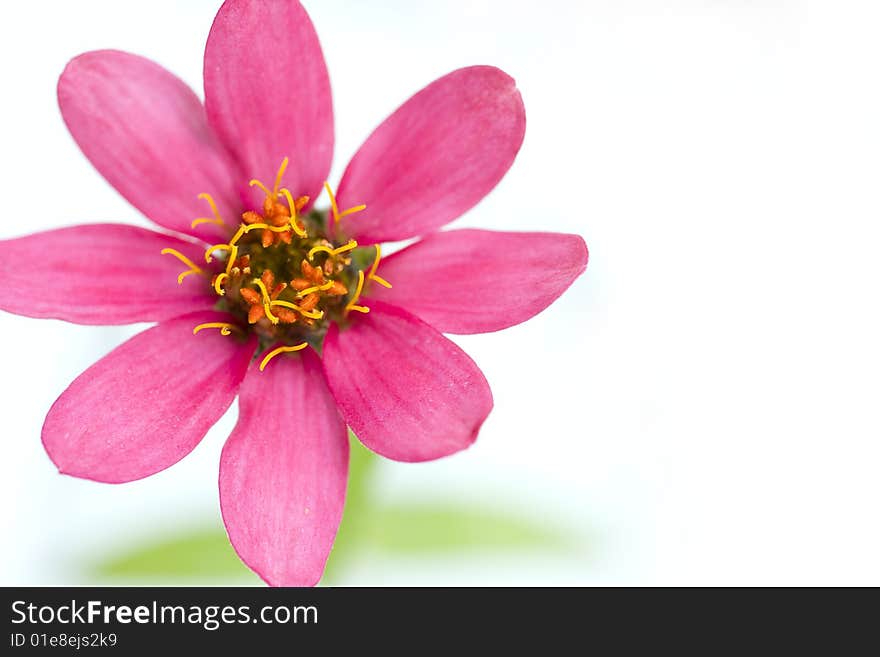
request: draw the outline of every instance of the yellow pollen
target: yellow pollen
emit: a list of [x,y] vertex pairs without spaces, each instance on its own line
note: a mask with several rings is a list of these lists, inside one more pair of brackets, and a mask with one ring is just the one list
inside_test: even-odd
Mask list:
[[262,293],[263,301],[263,306],[266,317],[274,324],[278,324],[279,318],[272,313],[270,307],[271,301],[272,301],[265,285],[260,279],[255,279],[251,282],[257,285]]
[[213,218],[200,217],[194,220],[191,224],[191,228],[194,228],[200,224],[209,223],[220,225],[226,225],[222,218],[213,197],[209,194],[205,193],[200,193],[197,198],[206,200],[209,204],[212,210]]
[[227,336],[231,334],[232,331],[238,332],[242,331],[239,327],[233,324],[221,322],[210,322],[197,325],[193,330],[193,335],[197,334],[202,330],[210,328],[215,328],[220,329],[221,335]]
[[271,306],[278,306],[288,308],[297,311],[305,317],[312,319],[321,319],[324,315],[323,311],[306,310],[295,304],[290,302],[275,300],[270,303]]
[[354,296],[348,303],[345,308],[345,312],[346,314],[352,310],[363,313],[369,313],[369,308],[364,306],[356,305],[356,303],[361,295],[364,283],[364,274],[362,270],[358,272],[358,282]]
[[278,171],[275,179],[275,183],[273,189],[273,198],[277,196],[281,182],[283,176],[285,172],[288,165],[289,161],[288,157],[284,157]]
[[290,212],[290,226],[297,235],[303,238],[307,238],[307,233],[305,229],[301,227],[297,221],[297,212],[295,203],[289,190],[285,188],[280,190],[285,197],[288,203]]
[[279,347],[269,352],[262,361],[259,367],[260,371],[262,372],[270,361],[276,356],[282,353],[287,353],[302,350],[308,346],[308,342],[304,342],[294,346],[285,346]]
[[338,255],[344,252],[357,248],[357,242],[351,239],[348,243],[340,247],[334,249],[326,246],[320,245],[312,248],[308,253],[308,258],[309,260],[313,259],[314,255],[319,252],[325,252],[332,256]]
[[301,298],[315,292],[325,291],[329,289],[334,286],[335,282],[331,280],[323,285],[306,288],[298,293],[297,296]]
[[388,281],[376,274],[377,269],[381,258],[381,248],[379,244],[375,244],[376,251],[376,255],[372,266],[367,276],[368,280],[373,280],[382,286],[390,289],[392,286]]
[[204,271],[183,254],[176,250],[171,248],[166,248],[161,251],[161,255],[169,254],[174,256],[190,268],[190,269],[179,274],[178,279],[178,284],[182,284],[183,279],[190,274],[204,274]]
[[338,207],[335,195],[328,182],[324,182],[324,186],[329,198],[331,205],[331,210],[334,220],[334,224],[339,222],[343,217],[365,210],[367,206],[363,204],[348,209],[340,213]]
[[216,293],[221,296],[225,295],[225,289],[223,289],[222,284],[229,276],[227,273],[220,273],[215,279],[213,287],[214,287]]

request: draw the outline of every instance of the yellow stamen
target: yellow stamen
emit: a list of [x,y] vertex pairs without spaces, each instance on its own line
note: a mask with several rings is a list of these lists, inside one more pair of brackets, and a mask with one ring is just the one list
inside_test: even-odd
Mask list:
[[333,255],[333,249],[330,247],[320,245],[311,249],[308,254],[308,257],[310,260],[313,259],[314,255],[319,252],[325,252],[329,255]]
[[390,289],[393,287],[388,281],[381,277],[374,274],[369,277],[373,280],[384,287]]
[[321,319],[324,315],[324,311],[306,310],[295,304],[290,302],[276,300],[271,302],[270,306],[278,306],[292,309],[300,313],[305,317],[313,319]]
[[252,231],[250,230],[261,229],[268,230],[279,233],[291,231],[291,225],[286,225],[278,227],[269,225],[264,223],[255,223],[243,227],[245,233]]
[[190,274],[204,274],[204,271],[194,263],[187,257],[177,250],[170,248],[166,248],[161,251],[161,255],[169,254],[174,256],[190,268],[190,269],[179,274],[178,279],[178,284],[182,284],[183,279]]
[[263,306],[266,317],[274,324],[278,324],[279,318],[272,313],[270,307],[271,301],[272,301],[264,283],[259,279],[254,279],[251,283],[258,285],[263,297]]
[[229,242],[229,246],[235,246],[240,238],[249,230],[249,227],[244,224],[241,224],[233,237]]
[[213,286],[217,294],[221,296],[225,295],[225,289],[222,288],[222,283],[230,276],[226,273],[220,273],[215,279]]
[[269,352],[262,361],[259,367],[260,371],[262,372],[270,361],[276,356],[282,353],[286,353],[295,352],[303,349],[308,346],[308,342],[304,342],[294,346],[285,346],[279,347]]
[[379,244],[375,244],[376,251],[376,255],[372,266],[367,276],[368,280],[373,280],[385,287],[390,289],[392,286],[388,281],[376,274],[377,269],[381,258],[381,248]]
[[256,179],[249,180],[249,186],[256,186],[260,188],[266,195],[274,199],[275,198],[272,191],[267,188],[262,182]]
[[233,243],[238,240],[239,235],[238,232],[231,242],[231,244],[218,244],[210,246],[205,252],[204,256],[207,263],[210,263],[214,260],[212,255],[214,251],[224,251],[228,253],[225,273],[228,277],[238,254],[238,247]]
[[219,328],[221,335],[227,336],[231,334],[232,331],[241,332],[241,329],[237,326],[233,324],[221,322],[211,322],[198,325],[193,329],[193,335],[197,334],[202,330],[210,328]]
[[288,165],[289,161],[288,157],[284,157],[277,173],[273,190],[273,198],[277,196],[281,182],[283,176]]
[[227,260],[227,264],[225,270],[225,274],[230,275],[233,266],[238,256],[238,246],[233,245],[230,252]]
[[205,250],[205,255],[204,255],[206,263],[211,263],[213,260],[213,255],[212,255],[214,251],[223,251],[230,252],[233,250],[233,246],[226,244],[217,244],[212,246]]
[[313,259],[314,255],[319,252],[324,252],[331,256],[335,256],[347,251],[357,248],[357,243],[355,240],[351,240],[346,244],[337,248],[333,248],[321,245],[313,247],[308,253],[309,260]]
[[194,220],[191,224],[191,228],[195,228],[198,225],[206,223],[211,223],[219,225],[224,225],[225,223],[222,218],[213,197],[209,194],[205,193],[200,193],[197,198],[206,200],[209,204],[212,210],[213,218],[209,218],[201,217]]
[[345,314],[353,310],[358,312],[367,313],[369,312],[369,308],[364,306],[356,305],[356,303],[360,296],[364,285],[364,274],[362,270],[358,272],[358,282],[354,296],[348,303],[345,308]]
[[210,224],[224,225],[222,221],[214,218],[197,218],[191,222],[191,228],[196,228],[198,225],[211,223]]
[[303,290],[296,295],[301,298],[306,296],[312,293],[321,291],[325,291],[329,289],[334,286],[335,282],[331,280],[323,285],[310,287]]
[[350,240],[348,243],[340,247],[333,249],[333,255],[338,255],[341,253],[355,249],[358,245],[355,240]]
[[337,204],[335,196],[328,182],[325,181],[324,186],[329,198],[331,204],[331,208],[332,214],[334,218],[334,223],[338,222],[339,218],[339,213]]
[[367,205],[359,205],[348,209],[340,213],[335,195],[328,182],[324,182],[324,186],[329,198],[331,205],[331,211],[334,219],[334,223],[338,223],[343,217],[366,209]]
[[298,224],[297,217],[297,212],[295,203],[289,190],[285,188],[280,190],[285,197],[288,203],[290,211],[290,226],[297,235],[303,238],[307,237],[307,233],[305,229]]
[[364,204],[360,204],[362,205],[355,206],[346,210],[339,214],[337,221],[342,218],[349,215],[365,210],[367,206]]

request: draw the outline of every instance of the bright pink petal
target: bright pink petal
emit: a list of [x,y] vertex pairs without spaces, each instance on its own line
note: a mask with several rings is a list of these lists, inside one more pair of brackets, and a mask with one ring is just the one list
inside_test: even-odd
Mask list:
[[222,336],[217,329],[206,329],[193,336],[193,327],[205,322],[230,321],[228,316],[212,312],[201,312],[167,321],[137,335],[118,347],[79,376],[62,394],[50,409],[43,427],[42,440],[49,455],[61,473],[108,483],[121,483],[146,477],[171,466],[189,453],[232,403],[256,347],[254,338],[244,342],[233,336]]
[[324,382],[319,359],[310,348],[297,356],[276,356],[262,372],[253,365],[241,386],[239,421],[222,451],[219,480],[222,514],[231,542],[244,562],[272,586],[312,586],[320,579],[342,516],[347,477],[349,447],[346,427]]
[[334,142],[332,101],[329,79],[320,44],[311,21],[300,3],[295,1],[227,0],[218,12],[208,38],[204,64],[204,77],[206,105],[209,120],[228,147],[237,157],[249,178],[256,178],[271,186],[283,158],[288,156],[290,163],[283,181],[295,196],[306,195],[316,199],[329,172]]
[[82,324],[110,325],[163,320],[210,307],[216,299],[205,276],[189,275],[178,285],[178,275],[189,268],[174,256],[160,254],[163,248],[173,248],[198,263],[203,257],[204,247],[138,227],[113,224],[77,226],[38,233],[15,239],[0,241],[0,309],[29,317],[59,319]]
[[373,132],[349,164],[339,185],[337,199],[341,210],[364,203],[368,209],[342,219],[343,232],[365,243],[401,240],[431,232],[461,215],[483,198],[501,179],[512,163],[522,143],[525,129],[525,110],[514,79],[495,67],[476,66],[457,70],[435,81],[410,99]]
[[212,241],[229,231],[208,223],[191,230],[191,222],[198,217],[212,217],[209,203],[196,197],[202,193],[212,194],[224,219],[231,224],[237,223],[241,202],[237,191],[239,182],[231,160],[208,126],[201,102],[186,84],[154,62],[126,52],[106,50],[85,53],[69,62],[58,82],[58,98],[63,117],[73,137],[94,166],[126,199],[153,221],[172,230],[201,236]]
[[429,325],[397,307],[377,301],[370,301],[370,313],[354,317],[352,326],[341,332],[334,323],[329,330],[324,344],[323,361],[329,386],[349,426],[366,446],[384,456],[401,461],[426,461],[448,455],[468,447],[476,439],[478,431],[494,404],[487,381],[475,363],[457,346]]
[[519,233],[478,230],[457,230],[434,234],[382,260],[378,273],[394,285],[390,290],[371,283],[369,290],[369,298],[378,298],[405,308],[442,332],[464,334],[496,331],[523,322],[543,310],[559,297],[586,268],[589,253],[583,239],[578,235],[555,233]]

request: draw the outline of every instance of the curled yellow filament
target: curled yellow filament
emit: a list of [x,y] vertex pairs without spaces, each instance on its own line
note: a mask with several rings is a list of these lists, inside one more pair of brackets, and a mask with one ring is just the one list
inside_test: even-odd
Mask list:
[[232,331],[240,332],[241,330],[239,327],[233,324],[221,322],[209,322],[198,325],[193,328],[193,335],[197,334],[202,330],[210,328],[219,328],[221,335],[227,336],[231,334]]
[[324,252],[331,256],[335,256],[350,250],[357,248],[357,242],[351,239],[348,243],[340,247],[334,248],[322,245],[314,246],[308,253],[308,259],[312,260],[315,254],[319,252]]
[[209,247],[206,250],[204,255],[206,263],[211,263],[213,260],[213,251],[222,251],[231,252],[234,248],[234,246],[227,244],[217,244]]
[[278,306],[288,308],[297,311],[305,317],[312,319],[321,319],[324,315],[324,311],[306,310],[294,303],[276,300],[270,303],[271,306]]
[[296,295],[301,298],[313,293],[327,290],[334,286],[335,282],[331,280],[323,285],[310,287],[303,290]]
[[213,286],[217,294],[221,296],[225,295],[225,290],[222,286],[222,283],[230,276],[226,273],[221,273],[215,278]]
[[283,176],[285,172],[288,165],[289,161],[288,157],[284,157],[277,173],[273,189],[273,198],[277,196],[281,182]]
[[254,279],[252,282],[258,286],[262,294],[263,300],[263,306],[266,317],[274,324],[278,324],[279,318],[271,312],[271,305],[272,301],[265,285],[260,279]]
[[376,251],[376,255],[372,266],[367,276],[368,280],[373,280],[382,286],[390,289],[392,286],[388,281],[376,274],[377,269],[381,258],[381,248],[379,244],[375,244]]
[[279,191],[285,196],[288,203],[290,212],[290,226],[297,235],[302,238],[306,238],[307,234],[306,230],[300,226],[297,220],[297,212],[295,203],[289,190],[284,188]]
[[259,368],[261,372],[264,370],[267,365],[273,358],[282,353],[289,353],[305,349],[308,345],[307,341],[300,344],[292,346],[284,346],[276,348],[268,353],[261,362]]
[[268,230],[279,233],[286,232],[292,229],[290,225],[284,225],[279,227],[273,226],[263,223],[254,223],[243,227],[245,228],[244,232],[246,233],[256,229],[261,229]]
[[265,195],[270,197],[274,199],[274,196],[271,190],[268,189],[262,182],[257,179],[253,179],[248,182],[250,187],[256,186],[262,190],[265,194]]
[[362,270],[358,272],[358,283],[354,295],[345,308],[345,314],[353,310],[358,312],[365,313],[369,313],[369,308],[367,307],[356,304],[361,295],[364,283],[364,274]]
[[334,224],[338,223],[343,217],[365,210],[367,206],[363,204],[348,209],[340,213],[338,207],[336,198],[334,193],[328,182],[325,181],[324,187],[327,192],[331,205],[331,210],[334,220]]
[[197,198],[206,200],[209,204],[212,210],[213,218],[200,217],[194,220],[191,224],[191,228],[194,228],[200,224],[209,223],[220,225],[226,225],[222,218],[213,197],[207,193],[200,193]]
[[183,279],[190,274],[204,274],[204,271],[194,263],[187,257],[177,250],[170,248],[166,248],[161,251],[162,256],[163,255],[169,254],[174,256],[190,268],[190,269],[179,274],[177,280],[178,284],[182,284]]

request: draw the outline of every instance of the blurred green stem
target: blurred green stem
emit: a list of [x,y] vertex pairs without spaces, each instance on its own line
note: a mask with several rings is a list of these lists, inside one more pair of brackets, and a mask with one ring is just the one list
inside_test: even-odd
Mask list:
[[362,443],[349,431],[350,452],[349,475],[344,512],[338,533],[328,560],[322,580],[322,584],[333,584],[338,581],[341,573],[353,555],[359,534],[366,533],[370,504],[370,494],[373,489],[371,484],[379,462],[379,457],[362,445]]

